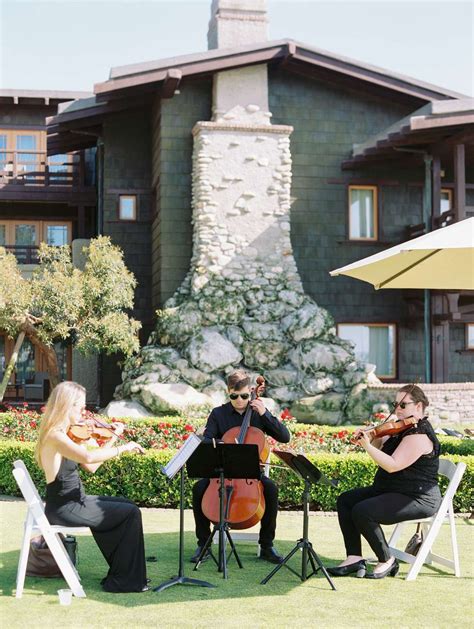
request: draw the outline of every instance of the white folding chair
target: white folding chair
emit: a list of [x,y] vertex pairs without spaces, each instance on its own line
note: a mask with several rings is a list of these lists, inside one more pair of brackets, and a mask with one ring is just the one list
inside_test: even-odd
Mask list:
[[[258,543],[259,537],[259,532],[245,532],[234,530],[231,531],[232,540],[234,541],[253,542],[257,543],[257,557],[261,556],[260,555],[260,544]],[[264,472],[265,476],[269,477],[270,471],[270,464],[271,452],[270,452],[264,465]],[[219,536],[217,530],[213,538],[213,544],[219,544]]]
[[58,533],[69,534],[90,533],[90,529],[86,527],[69,527],[50,524],[45,514],[43,502],[23,461],[18,459],[14,464],[13,474],[25,500],[28,508],[26,517],[17,573],[16,590],[16,598],[21,598],[23,593],[28,557],[30,549],[30,542],[32,534],[42,534],[65,580],[75,596],[80,597],[87,597],[80,582],[80,577],[65,548]]
[[[445,492],[440,506],[436,514],[428,518],[411,520],[398,523],[393,531],[388,543],[391,553],[398,559],[411,564],[406,580],[415,580],[423,564],[437,563],[454,570],[456,578],[461,576],[453,504],[453,499],[466,468],[466,464],[462,462],[455,464],[447,459],[440,459],[439,466],[439,474],[448,477],[450,481]],[[403,531],[407,525],[416,524],[420,522],[423,535],[423,542],[415,556],[407,553],[397,548],[397,544]],[[453,559],[449,559],[432,553],[433,544],[445,520],[450,525],[452,553]]]

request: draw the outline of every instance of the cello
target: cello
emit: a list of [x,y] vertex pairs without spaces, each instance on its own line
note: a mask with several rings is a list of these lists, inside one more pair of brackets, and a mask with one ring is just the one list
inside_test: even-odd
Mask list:
[[[252,527],[262,519],[265,509],[265,501],[263,493],[263,485],[261,481],[254,479],[225,479],[225,485],[228,502],[226,512],[226,521],[232,529],[244,529]],[[223,443],[256,444],[258,448],[260,461],[264,463],[267,459],[270,452],[270,447],[265,438],[263,431],[250,425],[252,409],[249,403],[246,409],[241,426],[234,427],[226,431],[222,438]],[[218,523],[220,511],[219,491],[220,479],[211,479],[202,499],[202,510],[205,516],[213,523]],[[249,402],[260,396],[265,387],[265,379],[259,375],[256,380],[256,387],[252,389]]]

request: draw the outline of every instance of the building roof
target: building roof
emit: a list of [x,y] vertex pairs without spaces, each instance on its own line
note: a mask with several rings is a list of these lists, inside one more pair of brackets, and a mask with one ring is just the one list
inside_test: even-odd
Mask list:
[[345,57],[289,39],[283,39],[226,49],[216,49],[194,54],[112,68],[109,80],[95,85],[93,90],[99,99],[109,96],[113,97],[114,93],[165,80],[168,72],[173,69],[181,72],[182,76],[200,75],[253,64],[285,60],[292,62],[321,68],[327,71],[348,76],[428,100],[462,98],[464,95],[368,64]]
[[[402,75],[344,57],[288,39],[283,39],[225,49],[216,49],[194,54],[112,68],[109,79],[94,86],[95,96],[61,107],[58,115],[48,119],[48,152],[63,152],[94,145],[94,135],[99,129],[104,116],[117,111],[139,107],[150,101],[150,97],[158,95],[162,98],[172,98],[183,79],[203,79],[217,72],[258,64],[281,67],[288,71],[330,83],[364,91],[369,96],[379,96],[396,99],[415,109],[431,101],[466,98],[464,95]],[[84,136],[91,133],[88,139]]]
[[353,168],[376,159],[387,157],[391,158],[403,155],[400,149],[412,147],[422,149],[427,146],[450,140],[454,140],[468,144],[474,144],[474,98],[462,98],[456,100],[432,101],[384,130],[369,138],[362,144],[354,145],[351,158],[343,162],[343,168]]
[[33,90],[0,89],[0,104],[17,105],[34,105],[39,106],[43,105],[48,106],[84,98],[92,95],[87,92],[67,91]]

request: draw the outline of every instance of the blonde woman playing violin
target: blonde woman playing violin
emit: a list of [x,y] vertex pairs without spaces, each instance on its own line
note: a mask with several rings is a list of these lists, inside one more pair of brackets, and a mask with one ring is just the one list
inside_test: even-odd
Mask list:
[[134,503],[124,498],[85,495],[78,471],[78,465],[90,472],[95,472],[102,463],[125,452],[144,452],[139,444],[132,442],[118,446],[106,447],[89,450],[73,441],[67,434],[71,426],[80,423],[86,400],[85,389],[79,384],[72,382],[61,382],[51,393],[42,418],[35,455],[38,463],[45,473],[47,483],[45,512],[51,524],[70,526],[88,526],[109,566],[108,573],[101,583],[104,590],[110,592],[139,592],[148,590],[146,572],[141,512]]
[[[372,486],[354,489],[340,495],[337,502],[338,518],[346,549],[347,557],[341,564],[327,570],[333,576],[343,576],[354,574],[359,577],[379,579],[388,575],[395,576],[398,571],[398,562],[391,554],[380,524],[391,524],[420,517],[429,517],[437,511],[441,501],[438,479],[440,444],[429,421],[425,416],[425,410],[429,403],[422,389],[415,385],[406,385],[397,392],[394,411],[398,420],[413,417],[418,423],[398,434],[375,439],[369,430],[358,429],[354,436],[378,466]],[[361,540],[364,536],[379,561],[371,574],[366,574],[366,561],[362,556]]]

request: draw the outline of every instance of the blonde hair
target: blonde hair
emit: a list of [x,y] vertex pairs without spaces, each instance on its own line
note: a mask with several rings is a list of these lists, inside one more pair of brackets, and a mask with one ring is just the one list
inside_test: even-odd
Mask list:
[[41,420],[38,439],[35,450],[35,458],[39,466],[42,467],[41,456],[41,450],[50,433],[61,425],[67,417],[72,407],[81,397],[85,396],[86,392],[85,388],[81,385],[77,383],[69,381],[64,381],[56,386],[51,393],[48,400]]

